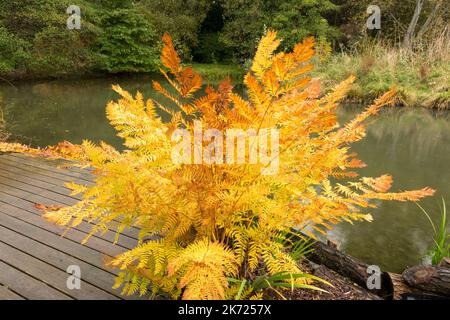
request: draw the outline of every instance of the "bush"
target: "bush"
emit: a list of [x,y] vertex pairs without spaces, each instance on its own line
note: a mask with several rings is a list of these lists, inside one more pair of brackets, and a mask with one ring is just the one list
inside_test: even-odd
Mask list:
[[91,53],[84,33],[73,30],[63,29],[55,27],[49,27],[36,34],[33,43],[33,48],[31,52],[32,59],[28,65],[29,69],[34,75],[43,76],[59,76],[77,73],[84,73],[92,70],[96,63],[95,56]]
[[[311,288],[311,276],[304,275],[298,260],[305,247],[290,244],[294,227],[314,237],[313,230],[321,233],[342,221],[369,221],[373,218],[363,210],[377,206],[371,199],[414,201],[433,194],[434,190],[428,188],[391,194],[392,177],[385,175],[375,178],[358,178],[353,169],[365,166],[349,149],[349,145],[364,138],[366,120],[392,101],[395,92],[389,91],[353,120],[339,128],[336,117],[337,102],[343,98],[354,78],[350,77],[324,98],[318,98],[318,83],[311,84],[306,74],[312,67],[308,62],[314,54],[312,39],[307,39],[288,53],[273,54],[280,42],[270,30],[260,43],[250,71],[244,81],[248,94],[248,101],[234,92],[228,79],[215,88],[210,87],[202,94],[202,78],[193,70],[182,66],[170,38],[165,35],[161,61],[167,69],[163,72],[172,87],[170,92],[158,82],[152,83],[155,89],[177,108],[173,109],[165,103],[144,99],[139,92],[134,97],[119,87],[113,87],[122,98],[107,105],[107,117],[125,141],[126,151],[120,152],[103,143],[98,147],[87,141],[78,146],[65,143],[46,149],[43,154],[53,154],[79,160],[95,168],[96,182],[94,186],[67,184],[74,194],[83,193],[83,200],[70,207],[46,210],[45,217],[59,224],[74,227],[85,219],[96,224],[91,234],[116,227],[118,233],[131,226],[140,228],[138,247],[117,256],[110,264],[122,270],[115,287],[123,285],[123,294],[146,293],[149,286],[154,294],[163,293],[170,298],[209,299],[261,297],[268,280],[282,287]],[[218,151],[224,145],[220,140],[195,142],[195,149],[200,147],[216,161],[209,164],[180,162],[178,156],[173,157],[174,145],[179,143],[174,137],[182,127],[190,139],[198,126],[198,120],[204,128],[214,128],[223,133],[230,129],[254,129],[261,140],[269,138],[267,129],[278,130],[278,141],[270,133],[271,153],[263,161],[264,145],[259,142],[259,161],[251,161],[247,153],[243,164],[231,162]],[[43,150],[30,149],[25,146],[2,144],[0,150],[9,151],[17,150],[39,154]],[[170,122],[162,122],[156,111],[169,113]],[[188,156],[192,150],[189,143],[182,156]],[[278,171],[266,172],[278,163]],[[336,179],[345,179],[353,181],[332,183]],[[253,149],[254,144],[249,142],[248,149]],[[274,150],[277,141],[280,149]]]
[[9,73],[23,69],[29,58],[27,50],[29,46],[25,41],[10,33],[5,28],[0,26],[0,74],[5,74]]
[[129,9],[117,8],[104,13],[101,20],[101,24],[103,29],[97,43],[98,48],[97,52],[103,57],[103,67],[109,72],[115,73],[122,72],[149,72],[157,70],[159,65],[159,40],[156,35],[154,27],[144,19],[142,15],[134,9]]

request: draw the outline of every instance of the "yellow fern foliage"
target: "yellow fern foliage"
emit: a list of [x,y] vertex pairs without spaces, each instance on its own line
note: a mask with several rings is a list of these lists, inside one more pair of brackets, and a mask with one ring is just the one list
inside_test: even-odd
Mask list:
[[[118,256],[110,264],[123,270],[115,285],[122,286],[124,294],[146,293],[149,286],[153,294],[163,291],[173,298],[198,299],[219,299],[230,296],[227,277],[249,278],[258,273],[301,272],[298,264],[277,239],[296,228],[321,232],[342,221],[371,220],[371,216],[363,209],[376,207],[372,199],[414,201],[433,194],[431,188],[395,193],[389,192],[393,180],[389,175],[373,178],[358,178],[354,169],[365,166],[350,150],[350,144],[364,138],[366,120],[394,100],[394,90],[387,92],[349,123],[340,127],[336,117],[337,104],[346,94],[355,77],[348,78],[327,95],[321,97],[318,83],[310,81],[307,73],[312,67],[309,62],[314,54],[314,41],[310,38],[295,46],[292,52],[276,52],[279,42],[274,31],[270,31],[260,42],[251,70],[244,78],[248,100],[234,92],[229,79],[214,88],[208,87],[202,91],[202,78],[195,71],[182,65],[169,36],[163,37],[162,61],[165,67],[162,72],[171,88],[154,81],[153,88],[165,97],[164,102],[145,100],[139,92],[134,96],[117,86],[112,87],[122,98],[107,105],[107,117],[123,139],[126,150],[121,153],[103,142],[99,147],[87,141],[77,146],[67,142],[40,150],[16,144],[0,143],[0,151],[24,152],[42,156],[67,158],[95,168],[96,182],[93,186],[66,185],[76,193],[82,193],[83,199],[74,206],[46,212],[45,217],[61,225],[75,226],[85,219],[95,224],[92,233],[113,229],[119,233],[131,226],[140,228],[140,245]],[[194,120],[201,121],[204,128],[214,128],[223,131],[234,128],[247,129],[275,128],[279,129],[279,169],[276,175],[262,175],[261,171],[267,164],[256,163],[236,164],[178,164],[171,160],[172,134],[178,127],[194,132]],[[170,121],[163,122],[156,111],[170,114]],[[331,182],[343,178],[350,181]]]

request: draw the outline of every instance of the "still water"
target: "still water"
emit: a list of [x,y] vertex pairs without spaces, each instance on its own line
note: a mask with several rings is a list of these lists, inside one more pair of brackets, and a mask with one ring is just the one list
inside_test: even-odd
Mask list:
[[[105,106],[107,102],[118,97],[111,89],[111,84],[117,83],[130,92],[141,91],[145,97],[155,97],[155,93],[151,90],[151,77],[115,78],[43,82],[39,83],[26,83],[13,86],[9,85],[0,85],[0,94],[3,98],[3,107],[10,132],[14,133],[15,138],[35,146],[46,146],[64,140],[80,143],[84,137],[96,142],[103,140],[119,148],[122,143],[108,123],[105,116]],[[432,216],[436,223],[439,218],[439,205],[442,195],[450,207],[450,112],[437,113],[422,109],[390,108],[384,110],[372,123],[364,140],[354,145],[354,149],[369,166],[361,170],[361,175],[376,176],[386,173],[392,174],[394,178],[393,190],[403,190],[429,186],[438,190],[437,196],[424,200],[422,204]],[[404,268],[421,262],[432,243],[432,230],[427,220],[414,203],[380,202],[379,208],[371,212],[375,220],[371,223],[340,224],[329,236],[338,244],[340,248],[370,264],[375,264],[388,271],[401,272]],[[361,110],[361,106],[344,106],[339,109],[339,116],[342,122],[352,118]]]

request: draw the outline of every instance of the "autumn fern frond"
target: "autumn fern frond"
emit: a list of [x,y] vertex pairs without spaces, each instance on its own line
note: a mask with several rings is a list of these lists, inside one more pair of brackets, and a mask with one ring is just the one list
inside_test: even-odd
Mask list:
[[[119,234],[129,228],[140,229],[138,245],[114,258],[109,264],[120,270],[115,287],[122,287],[124,294],[164,294],[168,297],[190,299],[263,298],[265,291],[251,289],[245,283],[254,279],[276,279],[280,287],[289,289],[291,285],[312,289],[314,278],[303,276],[302,266],[290,252],[287,236],[294,227],[315,238],[318,233],[326,234],[336,223],[373,220],[367,209],[375,209],[379,200],[416,201],[433,194],[434,190],[427,188],[412,191],[392,192],[393,178],[387,174],[376,178],[358,177],[358,169],[366,166],[351,149],[351,144],[364,138],[369,119],[394,100],[395,90],[390,90],[352,120],[342,126],[337,121],[336,108],[347,93],[355,78],[351,76],[326,95],[321,95],[319,81],[310,79],[311,59],[314,54],[314,39],[307,38],[290,52],[277,51],[280,43],[275,31],[269,31],[261,40],[251,68],[243,80],[248,99],[235,92],[230,79],[226,79],[217,86],[203,88],[201,76],[191,68],[183,66],[169,35],[164,35],[161,59],[164,67],[161,71],[166,81],[153,83],[153,88],[166,99],[145,99],[141,93],[130,94],[117,85],[112,88],[121,96],[107,105],[107,117],[124,141],[125,150],[120,151],[102,142],[99,146],[87,140],[78,146],[66,141],[48,148],[33,148],[19,144],[0,143],[0,152],[21,152],[36,156],[77,160],[74,164],[93,167],[94,184],[81,185],[70,182],[67,187],[82,199],[77,204],[63,208],[38,206],[45,211],[44,218],[69,228],[88,221],[93,227],[89,235],[113,231]],[[246,150],[242,163],[230,163],[224,155],[217,154],[216,162],[192,161],[217,143],[226,149],[227,142],[204,137],[196,143],[201,153],[189,144],[184,150],[189,153],[191,162],[172,161],[172,153],[177,144],[172,135],[179,129],[185,130],[185,138],[192,142],[199,125],[204,129],[214,129],[222,135],[232,129],[241,129],[249,139],[242,148]],[[251,158],[249,150],[256,146],[256,150],[265,149],[254,142],[268,137],[267,129],[275,129],[278,135],[277,171],[270,175],[261,174],[272,161],[264,163]],[[166,113],[170,119],[163,121],[156,110]]]

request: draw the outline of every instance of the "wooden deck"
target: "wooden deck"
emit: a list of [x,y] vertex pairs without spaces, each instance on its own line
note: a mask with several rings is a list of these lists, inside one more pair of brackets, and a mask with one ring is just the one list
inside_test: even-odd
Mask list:
[[[65,229],[45,221],[41,216],[41,212],[33,206],[37,203],[48,205],[73,205],[78,199],[69,195],[69,190],[63,186],[65,182],[72,181],[84,184],[92,184],[92,177],[88,171],[75,168],[61,168],[57,166],[62,162],[35,158],[19,154],[0,154],[0,299],[131,299],[137,297],[122,297],[119,290],[112,289],[116,272],[104,266],[105,257],[112,257],[136,245],[138,229],[133,229],[121,235],[117,244],[113,244],[115,233],[111,231],[102,236],[94,236],[84,245],[79,244],[90,230],[90,225],[86,222],[60,236]],[[81,289],[71,289],[67,288],[67,278],[72,275],[67,272],[67,268],[72,265],[79,266],[81,273]]]

